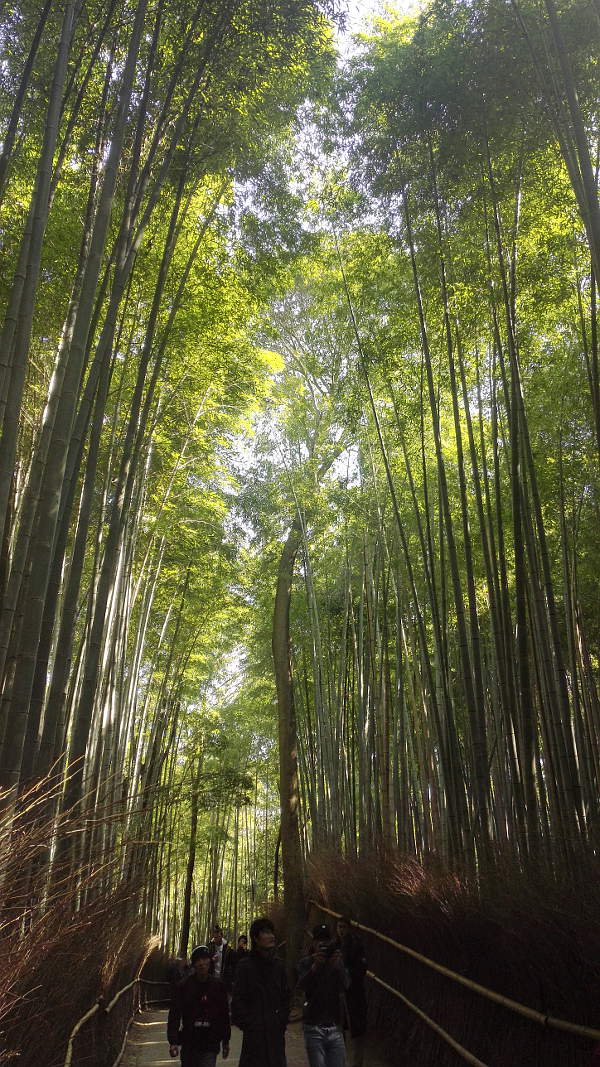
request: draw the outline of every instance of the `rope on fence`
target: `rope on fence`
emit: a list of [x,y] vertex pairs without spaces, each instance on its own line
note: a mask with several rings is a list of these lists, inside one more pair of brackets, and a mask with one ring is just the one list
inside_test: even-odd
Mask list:
[[397,990],[388,984],[371,971],[367,972],[368,977],[397,997],[413,1012],[417,1015],[447,1043],[451,1046],[456,1053],[466,1062],[474,1067],[487,1067],[487,1065],[468,1050],[458,1043],[449,1033],[418,1007]]
[[[546,1015],[493,991],[434,961],[405,945],[398,942],[377,930],[357,922],[352,923],[363,931],[376,937],[382,941],[389,944],[441,974],[459,983],[484,997],[501,1005],[506,1008],[543,1026],[556,1029],[596,1041],[600,1041],[600,1031],[589,1027]],[[322,911],[337,918],[341,917],[340,913],[334,911],[315,900],[309,901]]]

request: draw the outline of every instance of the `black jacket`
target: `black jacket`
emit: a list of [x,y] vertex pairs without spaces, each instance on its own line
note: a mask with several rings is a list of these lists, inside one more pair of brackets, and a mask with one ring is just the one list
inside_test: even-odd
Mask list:
[[231,1031],[229,1016],[227,993],[224,984],[210,975],[202,982],[194,972],[174,989],[168,1019],[167,1033],[169,1044],[178,1044],[203,1050],[218,1051],[221,1041],[229,1042]]
[[239,961],[236,968],[232,1002],[232,1022],[243,1031],[243,1041],[239,1067],[286,1067],[285,1046],[285,1031],[289,1014],[291,995],[283,964],[275,956],[265,957],[253,950]]
[[310,955],[300,960],[298,987],[305,993],[305,1001],[303,1007],[303,1021],[310,1025],[344,1025],[344,1017],[343,996],[349,984],[348,974],[342,962],[336,963],[327,959],[317,970],[313,971],[314,956]]
[[233,987],[237,965],[243,959],[247,958],[250,950],[244,949],[231,950],[227,955],[225,963],[225,972],[221,975],[228,992],[231,992]]

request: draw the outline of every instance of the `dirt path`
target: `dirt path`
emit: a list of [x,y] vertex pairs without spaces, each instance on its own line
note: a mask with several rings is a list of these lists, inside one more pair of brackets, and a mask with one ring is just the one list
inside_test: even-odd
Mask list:
[[[173,1067],[180,1063],[170,1059],[166,1037],[166,1011],[144,1012],[132,1025],[126,1050],[121,1067],[165,1067],[169,1064]],[[307,1067],[300,1024],[296,1023],[289,1027],[286,1046],[288,1067]],[[217,1062],[218,1066],[237,1067],[241,1048],[241,1033],[235,1026],[232,1031],[231,1050],[228,1060],[224,1062],[219,1055]]]
[[[170,1060],[166,1036],[167,1011],[144,1012],[135,1020],[131,1028],[127,1045],[121,1067],[165,1067],[179,1064],[178,1060]],[[288,1028],[286,1045],[288,1067],[307,1067],[308,1063],[304,1048],[300,1023],[294,1023]],[[217,1067],[237,1067],[241,1048],[241,1032],[233,1027],[230,1056],[226,1062],[219,1056],[217,1060]],[[365,1067],[385,1067],[381,1063],[367,1056],[365,1062]]]

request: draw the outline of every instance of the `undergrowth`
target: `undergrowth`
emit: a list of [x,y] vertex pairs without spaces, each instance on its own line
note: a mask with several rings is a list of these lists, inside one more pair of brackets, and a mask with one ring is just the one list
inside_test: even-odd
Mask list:
[[[600,1025],[600,913],[598,908],[600,865],[593,857],[582,857],[568,876],[535,869],[523,872],[506,860],[496,862],[477,880],[454,873],[434,860],[422,865],[411,858],[397,854],[348,860],[332,852],[312,857],[309,872],[309,895],[333,910],[344,913],[482,985],[543,1013],[599,1029]],[[490,1067],[590,1067],[594,1042],[550,1029],[525,1019],[442,976],[371,935],[363,934],[370,969],[420,1008]],[[454,1067],[463,1060],[393,995],[369,981],[371,1033],[396,1067]]]
[[[146,934],[133,917],[135,893],[131,886],[119,885],[106,864],[87,863],[85,871],[73,869],[73,863],[60,865],[49,844],[56,839],[56,825],[47,815],[57,783],[43,782],[20,800],[18,812],[8,811],[0,833],[0,1024],[1,1062],[26,1067],[63,1067],[69,1035],[76,1022],[102,997],[107,1000],[132,979],[146,950]],[[83,1031],[74,1064],[105,1067],[115,1059],[98,1050],[100,1043],[111,1049],[119,1046],[131,1007],[131,998],[112,1016],[106,1016],[99,1035]],[[58,828],[58,844],[80,834],[93,813],[88,812],[76,818],[66,816]]]

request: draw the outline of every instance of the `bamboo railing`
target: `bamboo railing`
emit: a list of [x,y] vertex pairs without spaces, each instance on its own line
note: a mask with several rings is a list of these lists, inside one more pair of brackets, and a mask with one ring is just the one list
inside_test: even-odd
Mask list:
[[[542,1013],[494,991],[444,966],[373,928],[353,920],[352,925],[364,932],[375,937],[451,980],[503,1007],[546,1028],[555,1029],[598,1042],[600,1042],[600,1030],[574,1023]],[[459,1044],[448,1033],[397,990],[369,970],[368,977],[399,999],[443,1038],[466,1062],[478,1067],[487,1067],[470,1052]],[[341,914],[329,908],[312,898],[310,902],[320,910],[336,918],[340,918]]]
[[[136,975],[133,980],[119,990],[106,1005],[103,997],[98,998],[94,1005],[75,1023],[69,1035],[64,1063],[64,1067],[72,1067],[73,1059],[74,1042],[79,1032],[88,1021],[97,1014],[109,1015],[124,994],[146,980],[141,978],[141,972],[151,953],[159,942],[155,937],[149,943],[137,969]],[[135,1015],[135,1009],[126,1028],[122,1044],[118,1054],[111,1067],[118,1067],[124,1052],[130,1024]]]

